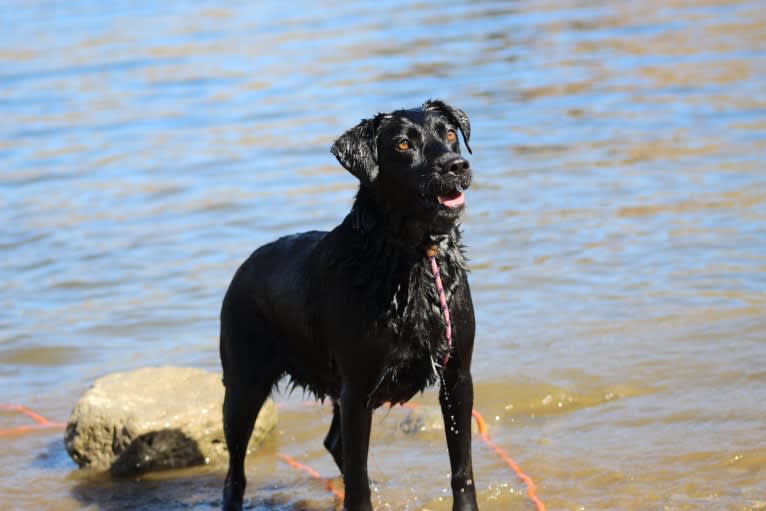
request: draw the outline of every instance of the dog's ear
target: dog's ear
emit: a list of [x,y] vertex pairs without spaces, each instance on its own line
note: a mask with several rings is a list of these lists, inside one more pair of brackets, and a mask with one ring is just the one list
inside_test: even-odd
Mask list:
[[364,119],[356,126],[348,130],[335,141],[331,148],[332,153],[343,167],[359,179],[362,184],[368,186],[374,182],[378,174],[377,152],[376,145],[376,119]]
[[469,153],[473,154],[469,144],[471,130],[470,121],[466,113],[460,109],[449,105],[439,100],[427,100],[423,106],[423,110],[427,110],[431,109],[439,112],[446,117],[452,122],[458,126],[462,134],[464,143]]

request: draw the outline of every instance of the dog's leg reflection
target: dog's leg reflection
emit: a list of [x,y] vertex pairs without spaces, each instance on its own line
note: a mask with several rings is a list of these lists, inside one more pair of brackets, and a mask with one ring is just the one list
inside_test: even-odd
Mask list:
[[345,511],[372,511],[367,465],[372,414],[372,410],[367,404],[367,396],[352,389],[347,384],[341,390],[340,408],[342,445],[345,493],[344,505]]
[[343,475],[343,457],[342,444],[341,425],[340,408],[337,401],[333,399],[333,414],[331,426],[324,441],[325,448],[330,452],[340,471]]
[[439,397],[443,416],[452,474],[451,479],[451,484],[453,496],[453,511],[474,511],[478,509],[472,467],[471,444],[471,417],[473,405],[473,386],[470,370],[460,366],[458,358],[451,358],[443,374]]

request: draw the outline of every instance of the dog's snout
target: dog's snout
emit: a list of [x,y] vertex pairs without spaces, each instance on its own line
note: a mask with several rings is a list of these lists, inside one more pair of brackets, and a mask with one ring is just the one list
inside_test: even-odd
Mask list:
[[461,156],[460,156],[449,159],[442,164],[442,171],[445,173],[462,174],[470,169],[470,165],[469,161]]

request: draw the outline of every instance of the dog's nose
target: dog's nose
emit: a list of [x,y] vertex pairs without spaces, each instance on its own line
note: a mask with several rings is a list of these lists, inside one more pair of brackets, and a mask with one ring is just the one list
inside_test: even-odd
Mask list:
[[470,163],[464,157],[458,156],[445,161],[442,165],[442,171],[446,173],[450,172],[454,174],[461,174],[465,172],[470,169]]

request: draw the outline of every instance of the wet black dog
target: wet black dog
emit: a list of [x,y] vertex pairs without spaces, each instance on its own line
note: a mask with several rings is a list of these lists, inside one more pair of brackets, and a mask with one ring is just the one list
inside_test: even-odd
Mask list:
[[[334,417],[324,443],[344,476],[346,511],[372,510],[367,467],[372,410],[386,403],[402,403],[440,379],[440,396],[452,472],[453,510],[477,510],[471,458],[471,419],[473,391],[470,369],[474,338],[475,322],[458,225],[464,206],[463,191],[470,185],[472,174],[468,161],[460,155],[458,129],[469,152],[470,123],[465,113],[440,101],[427,101],[422,107],[376,115],[344,133],[332,146],[332,154],[361,182],[352,210],[342,223],[330,232],[308,232],[285,237],[257,249],[237,271],[222,304],[220,349],[225,381],[224,424],[230,458],[224,491],[224,510],[241,510],[245,486],[244,457],[254,421],[265,399],[283,374],[322,399],[331,397]],[[451,320],[452,340],[446,334],[448,322],[442,311],[428,254],[435,253]]]

